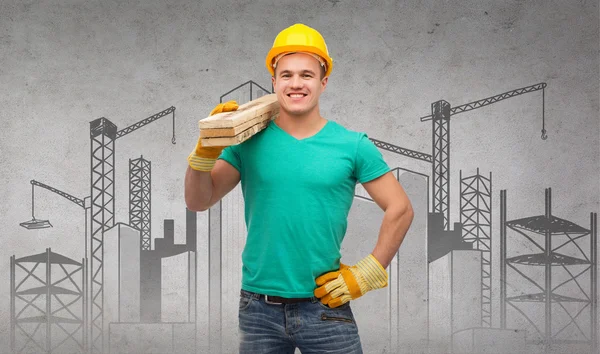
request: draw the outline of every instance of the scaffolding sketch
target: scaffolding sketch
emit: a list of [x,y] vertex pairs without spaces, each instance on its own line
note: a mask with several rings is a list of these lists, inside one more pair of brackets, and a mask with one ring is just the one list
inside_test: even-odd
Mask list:
[[[90,121],[90,195],[82,200],[60,190],[32,180],[32,219],[19,224],[28,230],[45,229],[53,226],[49,221],[35,218],[34,205],[34,187],[38,186],[47,189],[64,197],[84,209],[85,223],[85,247],[83,252],[90,261],[89,273],[89,299],[87,299],[89,314],[86,314],[84,324],[88,330],[90,340],[86,340],[85,344],[92,353],[104,353],[105,339],[103,333],[107,325],[104,320],[104,253],[104,233],[115,225],[115,141],[161,118],[172,114],[173,124],[173,135],[171,141],[175,145],[175,107],[172,106],[166,109],[129,126],[121,130],[117,130],[117,126],[104,117]],[[150,216],[149,195],[149,162],[146,166],[141,157],[139,172],[135,165],[131,168],[133,188],[130,213],[135,221],[139,214],[140,226],[144,227]],[[148,221],[147,233],[150,237],[150,225]],[[87,212],[88,208],[90,215],[88,224]]]
[[151,162],[140,156],[140,158],[134,159],[129,159],[129,223],[131,226],[141,230],[141,250],[151,250]]
[[[559,218],[552,214],[551,188],[546,188],[545,193],[545,214],[512,220],[507,220],[507,203],[506,190],[501,190],[501,328],[520,320],[522,325],[527,327],[530,339],[543,341],[546,353],[557,348],[581,348],[568,346],[585,344],[594,354],[597,350],[597,213],[590,213],[590,228],[586,229],[570,221]],[[522,250],[528,246],[532,249],[533,253]],[[518,247],[512,247],[509,241],[516,243]],[[519,287],[508,290],[509,284],[513,287]]]
[[463,178],[461,169],[460,174],[460,222],[462,226],[462,237],[464,241],[473,242],[473,249],[482,251],[481,258],[481,327],[492,327],[492,262],[491,258],[492,252],[492,175],[490,171],[489,178],[482,176],[477,168],[477,174]]
[[17,259],[13,254],[10,262],[11,284],[10,288],[11,298],[11,348],[14,353],[86,353],[87,330],[85,317],[87,304],[86,297],[87,293],[86,280],[86,260],[77,261],[53,252],[48,247],[45,252]]

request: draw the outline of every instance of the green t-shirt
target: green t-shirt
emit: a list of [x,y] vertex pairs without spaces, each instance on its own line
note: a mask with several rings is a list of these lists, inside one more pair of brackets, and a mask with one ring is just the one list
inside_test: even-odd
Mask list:
[[315,135],[298,141],[272,121],[266,128],[245,142],[225,148],[219,158],[225,160],[240,172],[242,192],[245,204],[246,242],[242,255],[242,289],[263,294],[286,297],[311,297],[316,286],[315,280],[319,275],[339,268],[341,245],[347,229],[347,217],[354,197],[356,182],[364,183],[381,176],[390,170],[381,153],[365,134],[349,130],[331,120]]

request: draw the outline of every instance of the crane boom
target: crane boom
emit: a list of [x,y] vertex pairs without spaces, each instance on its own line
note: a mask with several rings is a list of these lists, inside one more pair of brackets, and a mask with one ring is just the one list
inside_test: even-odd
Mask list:
[[41,187],[51,191],[63,197],[76,204],[85,209],[85,205],[84,200],[80,199],[69,194],[52,187],[44,184],[35,180],[31,180],[30,183],[33,185]]
[[477,109],[510,98],[535,91],[542,90],[542,133],[541,138],[546,141],[547,137],[545,126],[545,97],[544,90],[547,85],[545,82],[536,84],[512,90],[496,95],[451,108],[450,102],[442,100],[432,103],[431,110],[432,114],[420,118],[422,122],[432,120],[433,144],[432,148],[433,152],[432,172],[433,180],[433,212],[442,214],[444,219],[444,230],[448,230],[449,222],[449,195],[450,141],[450,118],[452,115]]
[[[533,85],[513,90],[500,94],[458,106],[452,107],[450,111],[450,115],[452,115],[469,111],[475,109],[498,102],[502,100],[506,99],[527,93],[537,91],[545,88],[547,86],[546,82]],[[427,121],[433,118],[432,114],[427,116],[421,117],[421,121]]]
[[409,157],[421,160],[432,163],[432,156],[428,154],[408,149],[404,148],[388,143],[373,138],[369,138],[374,144],[376,147],[392,152]]
[[168,108],[147,118],[144,119],[117,132],[115,139],[117,139],[130,133],[146,125],[167,115],[173,113],[173,132],[172,143],[175,144],[175,116],[174,112],[176,107],[172,106]]

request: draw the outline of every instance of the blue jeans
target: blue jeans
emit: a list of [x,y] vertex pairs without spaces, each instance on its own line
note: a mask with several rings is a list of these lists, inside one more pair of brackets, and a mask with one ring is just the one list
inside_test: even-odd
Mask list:
[[278,354],[293,354],[298,347],[302,354],[320,353],[363,354],[357,326],[349,302],[337,308],[330,308],[322,303],[315,297],[310,301],[293,304],[268,304],[256,294],[242,290],[239,303],[239,325],[240,337],[239,354],[265,354],[269,353]]

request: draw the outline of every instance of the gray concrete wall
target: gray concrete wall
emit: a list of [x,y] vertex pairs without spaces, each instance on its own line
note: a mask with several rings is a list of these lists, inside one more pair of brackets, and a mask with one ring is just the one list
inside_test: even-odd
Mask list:
[[[278,31],[299,21],[314,27],[324,35],[335,65],[321,103],[322,115],[349,128],[403,148],[432,154],[432,122],[418,119],[431,113],[431,103],[446,99],[452,107],[542,82],[547,84],[546,89],[518,96],[451,117],[450,170],[450,225],[460,221],[459,169],[466,175],[492,173],[492,330],[464,329],[491,339],[480,342],[465,342],[464,331],[456,334],[461,348],[477,348],[494,339],[493,331],[500,330],[500,190],[507,190],[507,220],[544,215],[544,188],[552,188],[552,214],[589,230],[591,213],[600,210],[599,60],[598,3],[593,1],[355,1],[222,1],[216,2],[168,1],[1,1],[0,9],[0,178],[0,352],[10,351],[11,334],[10,256],[22,257],[43,252],[47,248],[73,259],[81,259],[90,248],[90,233],[85,234],[85,209],[46,189],[35,187],[35,218],[49,220],[54,227],[29,231],[18,224],[32,219],[32,178],[83,200],[91,194],[90,122],[104,116],[120,130],[174,105],[175,128],[170,114],[115,141],[114,222],[129,223],[128,159],[142,156],[152,162],[152,238],[162,238],[165,218],[174,220],[174,245],[157,258],[181,253],[186,241],[186,212],[182,189],[187,157],[198,137],[197,120],[206,116],[224,93],[250,80],[270,90],[270,78],[263,61]],[[244,244],[231,238],[240,232],[239,194],[232,194],[223,210],[232,218],[223,223],[221,257],[226,261],[220,279],[209,278],[208,212],[198,213],[196,272],[181,272],[182,281],[193,273],[197,283],[195,340],[197,352],[206,352],[210,323],[207,284],[221,284],[224,294],[234,294],[241,264],[236,258]],[[387,289],[354,302],[366,352],[381,352],[390,346],[374,340],[389,327],[378,322],[382,313],[369,311],[388,297]],[[396,323],[391,311],[412,311],[404,306],[426,295],[444,304],[452,294],[423,293],[423,284],[457,282],[453,279],[434,279],[424,270],[410,300],[386,307],[395,333],[385,335],[401,340],[413,331],[404,323]],[[428,176],[429,189],[433,182],[431,164],[387,151],[382,151],[391,168],[400,167]],[[508,240],[509,256],[539,252],[512,230]],[[221,333],[229,348],[235,348],[235,313],[224,308],[222,322],[230,329]],[[348,247],[347,259],[356,260],[376,243],[375,226],[355,250]],[[357,199],[353,223],[360,226],[362,219],[382,216]],[[526,281],[509,272],[508,292],[513,295],[529,288]],[[191,339],[189,324],[180,334],[171,323],[165,344],[168,349],[179,335]],[[509,327],[515,330],[532,331],[509,307]],[[425,209],[419,207],[418,224],[423,242],[427,242]],[[414,197],[432,209],[431,188],[427,194],[419,187]],[[422,305],[405,318],[434,318],[429,300],[428,315],[422,313]],[[537,307],[524,305],[536,325],[544,321]],[[578,278],[585,292],[590,290],[590,271]],[[543,344],[525,344],[527,353],[547,350]],[[556,307],[555,320],[568,324],[569,316]],[[589,258],[590,237],[583,237],[580,246]],[[583,298],[576,286],[560,294]],[[580,328],[590,337],[589,312]],[[562,333],[582,338],[573,325]],[[578,349],[558,345],[554,351],[568,353]],[[388,296],[397,298],[411,289],[401,288]],[[426,269],[422,258],[409,269]],[[548,139],[540,139],[543,116]],[[558,283],[566,275],[552,273]],[[565,306],[576,313],[580,305]],[[24,303],[16,298],[17,313]],[[528,269],[539,278],[540,269]]]

